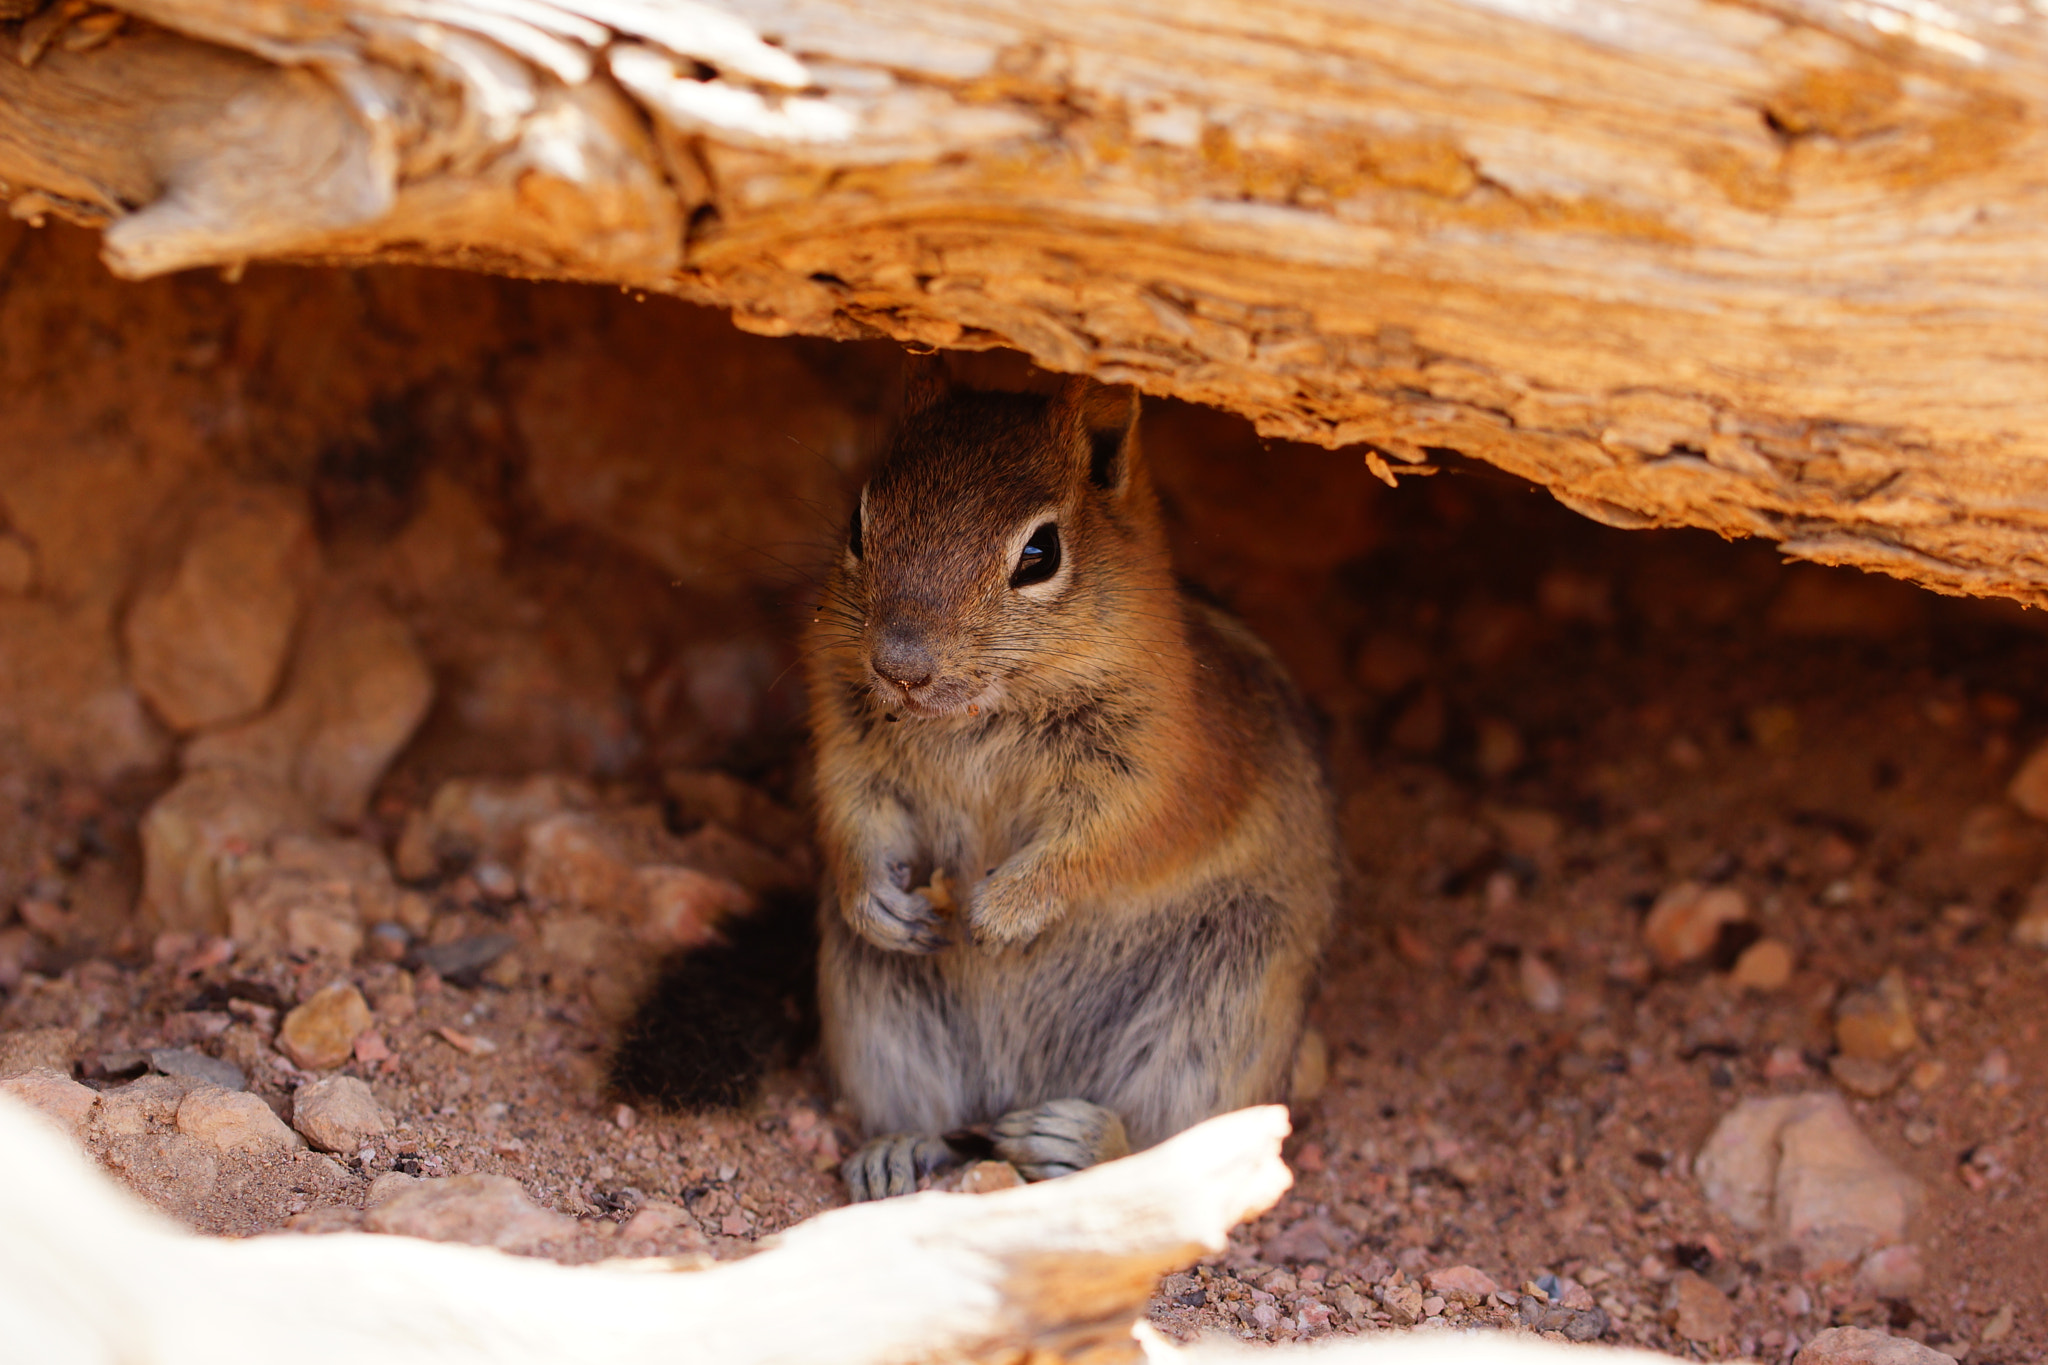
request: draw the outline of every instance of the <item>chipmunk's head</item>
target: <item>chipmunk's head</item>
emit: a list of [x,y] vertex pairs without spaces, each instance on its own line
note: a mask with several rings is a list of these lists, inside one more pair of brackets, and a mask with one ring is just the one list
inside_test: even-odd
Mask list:
[[1054,396],[952,391],[935,361],[914,372],[903,416],[886,455],[860,496],[819,623],[845,682],[868,687],[896,718],[968,715],[1088,683],[1123,653],[1141,647],[1166,577],[1166,557],[1154,494],[1138,457],[1136,392],[1071,380]]

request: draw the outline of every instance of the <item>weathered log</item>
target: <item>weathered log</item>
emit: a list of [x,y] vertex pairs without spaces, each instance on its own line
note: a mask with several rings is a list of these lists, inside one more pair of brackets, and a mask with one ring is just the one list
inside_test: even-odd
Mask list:
[[2048,189],[2031,171],[2048,135],[2048,19],[2005,0],[1574,0],[1283,0],[308,0],[292,5],[221,0],[63,0],[9,29],[29,60],[0,61],[0,174],[18,216],[53,212],[106,226],[106,260],[130,276],[260,258],[424,261],[658,289],[729,307],[742,327],[964,347],[1017,346],[1044,363],[1239,410],[1272,434],[1329,444],[1366,441],[1389,480],[1459,450],[1546,484],[1567,504],[1614,525],[1689,524],[1777,539],[1791,555],[1881,569],[1940,589],[2048,601],[2048,384]]
[[[694,1271],[658,1261],[570,1268],[482,1249],[368,1234],[215,1240],[194,1236],[122,1195],[33,1111],[0,1095],[0,1333],[13,1359],[59,1365],[120,1361],[133,1365],[254,1365],[284,1356],[302,1365],[592,1363],[872,1365],[901,1362],[1176,1360],[1182,1354],[1139,1322],[1161,1273],[1221,1247],[1232,1225],[1271,1206],[1292,1182],[1278,1152],[1288,1121],[1276,1106],[1215,1118],[1141,1155],[1057,1181],[988,1195],[931,1194],[830,1212],[781,1235],[753,1258]],[[1486,1345],[1447,1331],[1403,1347],[1326,1358],[1543,1361],[1562,1354],[1538,1341],[1498,1337]],[[1617,1365],[1663,1359],[1636,1352],[1611,1352]]]

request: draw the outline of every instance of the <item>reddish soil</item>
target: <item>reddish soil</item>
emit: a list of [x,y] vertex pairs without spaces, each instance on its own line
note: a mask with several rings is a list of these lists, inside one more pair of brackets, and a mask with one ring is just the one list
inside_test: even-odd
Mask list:
[[[1187,516],[1184,557],[1287,653],[1327,717],[1355,878],[1314,1015],[1330,1043],[1331,1081],[1288,1145],[1298,1184],[1277,1210],[1240,1231],[1228,1253],[1164,1285],[1154,1317],[1176,1335],[1212,1327],[1271,1340],[1386,1327],[1369,1290],[1393,1277],[1469,1263],[1512,1291],[1547,1273],[1581,1284],[1613,1320],[1608,1337],[1694,1356],[1782,1358],[1827,1324],[1885,1325],[1981,1363],[2039,1361],[2048,1347],[2048,956],[2006,938],[2048,860],[2048,832],[2004,799],[2015,764],[2048,736],[2048,632],[2015,609],[1930,598],[1856,575],[1778,565],[1768,551],[1679,534],[1607,532],[1508,482],[1452,471],[1381,500],[1387,534],[1334,575],[1312,577]],[[552,1250],[578,1261],[612,1253],[619,1223],[648,1198],[680,1202],[719,1256],[840,1202],[831,1159],[852,1139],[812,1064],[775,1077],[760,1104],[740,1115],[622,1115],[598,1090],[607,1035],[592,1007],[532,970],[496,985],[420,981],[415,1014],[379,1013],[392,1061],[355,1065],[403,1124],[369,1156],[284,1158],[181,1213],[205,1229],[233,1234],[348,1225],[377,1173],[504,1172],[583,1227]],[[1828,1087],[1835,997],[1902,967],[1921,1040],[1885,1096],[1851,1102],[1866,1133],[1926,1188],[1914,1237],[1928,1269],[1924,1286],[1896,1299],[1861,1297],[1844,1270],[1810,1266],[1734,1227],[1704,1204],[1690,1163],[1717,1118],[1742,1097]],[[71,912],[111,926],[98,951],[42,953],[0,1013],[0,1028],[52,1023],[80,1030],[80,1067],[136,1047],[186,1042],[254,1064],[255,1089],[284,1108],[290,1080],[223,990],[255,979],[289,1002],[332,974],[282,961],[179,979],[118,933],[120,868],[132,869],[133,821],[147,795],[54,781],[18,784],[0,856],[69,880]],[[1796,969],[1780,989],[1742,990],[1725,971],[1737,942],[1679,971],[1653,969],[1640,930],[1649,904],[1685,879],[1739,889],[1760,932],[1792,947]],[[1665,1312],[1673,1274],[1694,1270],[1732,1299],[1732,1333],[1688,1341]],[[485,902],[461,879],[430,888],[449,935],[533,923],[521,905]],[[801,764],[785,749],[747,775],[799,803]],[[1426,1324],[1512,1320],[1508,1307],[1451,1305]],[[389,999],[399,968],[362,964],[352,974],[372,997]],[[442,1038],[443,1026],[497,1045],[473,1057]],[[379,808],[393,834],[415,781]]]

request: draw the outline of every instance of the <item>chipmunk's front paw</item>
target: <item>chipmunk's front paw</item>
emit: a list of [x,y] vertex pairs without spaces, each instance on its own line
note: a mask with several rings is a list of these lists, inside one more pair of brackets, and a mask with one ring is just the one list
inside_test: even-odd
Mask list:
[[1079,1098],[1062,1098],[1006,1114],[994,1125],[992,1133],[997,1156],[1013,1165],[1027,1181],[1037,1181],[1067,1174],[1130,1154],[1130,1147],[1121,1117],[1107,1108]]
[[967,910],[968,925],[976,942],[997,945],[1018,945],[1031,941],[1064,910],[1063,902],[1032,878],[997,868],[973,891]]
[[936,952],[952,943],[952,936],[941,909],[925,895],[907,887],[908,874],[906,870],[871,879],[850,905],[847,917],[858,933],[883,950],[922,955]]
[[907,1133],[875,1139],[864,1145],[842,1165],[842,1174],[853,1202],[862,1202],[916,1192],[919,1179],[959,1165],[960,1157],[940,1138]]

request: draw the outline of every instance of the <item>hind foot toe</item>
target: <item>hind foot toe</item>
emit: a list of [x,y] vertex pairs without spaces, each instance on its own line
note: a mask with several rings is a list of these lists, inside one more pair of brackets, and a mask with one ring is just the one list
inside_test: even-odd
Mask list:
[[940,1138],[907,1133],[882,1137],[866,1143],[842,1165],[842,1174],[853,1203],[912,1193],[916,1191],[919,1179],[959,1165],[960,1157]]
[[1004,1115],[992,1128],[996,1156],[1012,1164],[1027,1181],[1047,1180],[1130,1154],[1130,1148],[1123,1122],[1115,1112],[1077,1097],[1051,1101]]

